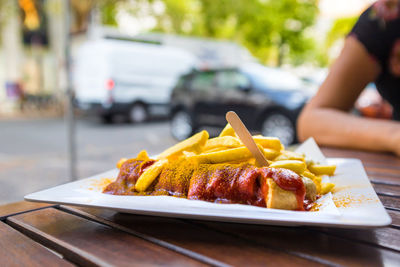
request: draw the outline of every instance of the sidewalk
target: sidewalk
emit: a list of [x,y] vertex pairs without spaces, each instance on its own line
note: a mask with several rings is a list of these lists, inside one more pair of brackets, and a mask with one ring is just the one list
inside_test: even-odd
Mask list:
[[[25,119],[21,116],[14,120],[10,119],[0,120],[0,204],[21,200],[26,194],[70,181],[68,175],[67,134],[65,121],[61,118],[53,118]],[[176,142],[170,135],[169,122],[152,122],[140,124],[117,123],[109,125],[100,123],[96,120],[78,119],[76,123],[77,158],[77,169],[79,178],[87,177],[114,168],[119,159],[123,157],[131,157],[137,155],[142,149],[146,149],[150,155],[156,155]]]
[[0,121],[18,120],[30,119],[51,118],[60,118],[64,116],[63,113],[63,107],[55,107],[57,108],[52,107],[52,108],[41,109],[29,108],[24,108],[26,109],[21,111],[21,110],[17,108],[0,109]]
[[50,118],[58,118],[63,116],[64,110],[64,105],[62,101],[55,98],[44,99],[38,98],[34,98],[31,96],[26,96],[22,102],[16,99],[4,99],[0,100],[0,120],[14,120],[27,119]]

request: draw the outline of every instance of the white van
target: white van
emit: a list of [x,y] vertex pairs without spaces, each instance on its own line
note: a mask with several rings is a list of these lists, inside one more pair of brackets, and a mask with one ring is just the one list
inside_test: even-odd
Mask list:
[[162,45],[142,43],[120,40],[99,39],[84,43],[79,49],[74,59],[74,84],[76,101],[79,108],[101,116],[106,121],[111,121],[116,114],[126,115],[132,122],[141,122],[153,115],[168,115],[168,107],[171,91],[180,75],[191,70],[196,64],[196,57],[181,49]]

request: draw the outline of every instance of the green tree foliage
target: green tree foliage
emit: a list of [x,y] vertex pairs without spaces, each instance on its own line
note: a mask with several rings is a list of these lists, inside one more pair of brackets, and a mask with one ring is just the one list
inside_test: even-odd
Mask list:
[[97,8],[101,9],[100,15],[101,13],[101,21],[104,25],[117,26],[117,22],[116,18],[117,14],[117,7],[119,2],[124,2],[120,0],[100,0],[98,1],[97,2]]
[[347,18],[342,18],[338,19],[334,22],[332,27],[330,31],[328,33],[326,39],[326,47],[330,47],[338,40],[343,38],[349,33],[356,22],[358,18],[359,17],[351,17]]
[[329,57],[329,51],[339,40],[343,40],[348,33],[349,33],[356,22],[358,18],[357,16],[353,17],[343,18],[336,19],[333,23],[331,28],[327,34],[324,44],[316,51],[316,55],[317,63],[321,66],[326,66],[330,64],[333,59]]
[[243,30],[239,41],[246,45],[252,52],[264,62],[274,62],[278,65],[282,64],[285,60],[289,60],[293,63],[298,63],[305,59],[308,50],[313,49],[313,41],[306,36],[306,29],[313,25],[318,11],[315,0],[308,1],[286,0],[275,1],[271,0],[269,1],[253,1],[253,6],[247,6],[250,1],[241,1],[243,2],[238,12],[243,10],[243,14],[238,19],[238,27]]
[[[307,29],[314,24],[318,12],[317,0],[136,0],[126,1],[124,7],[135,6],[129,10],[137,17],[145,8],[149,15],[156,18],[157,24],[152,31],[213,38],[233,40],[247,47],[261,62],[278,65],[286,62],[299,63],[311,58],[314,47],[314,42],[307,34]],[[114,26],[117,21],[109,18],[114,17],[119,0],[103,0],[103,7],[102,12],[103,22]],[[163,8],[161,13],[159,9],[160,4]]]

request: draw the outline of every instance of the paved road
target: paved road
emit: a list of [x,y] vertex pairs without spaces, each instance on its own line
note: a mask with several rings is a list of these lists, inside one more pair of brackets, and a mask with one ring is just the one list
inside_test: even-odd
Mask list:
[[[35,120],[0,121],[0,205],[5,203],[22,200],[23,196],[29,193],[70,181],[67,175],[67,162],[66,127],[62,119],[37,119]],[[116,162],[122,157],[134,156],[141,150],[145,148],[151,154],[155,155],[176,142],[170,135],[168,122],[152,122],[138,125],[124,124],[105,125],[93,120],[79,120],[77,124],[78,170],[78,176],[83,178],[114,168]]]

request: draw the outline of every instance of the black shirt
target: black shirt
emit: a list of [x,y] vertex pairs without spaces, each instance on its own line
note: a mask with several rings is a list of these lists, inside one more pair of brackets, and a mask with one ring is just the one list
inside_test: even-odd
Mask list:
[[377,89],[384,99],[386,99],[393,107],[393,118],[400,121],[400,0],[379,0],[365,11],[360,17],[349,35],[355,36],[364,46],[373,59],[377,61],[381,67],[381,72],[375,82]]

